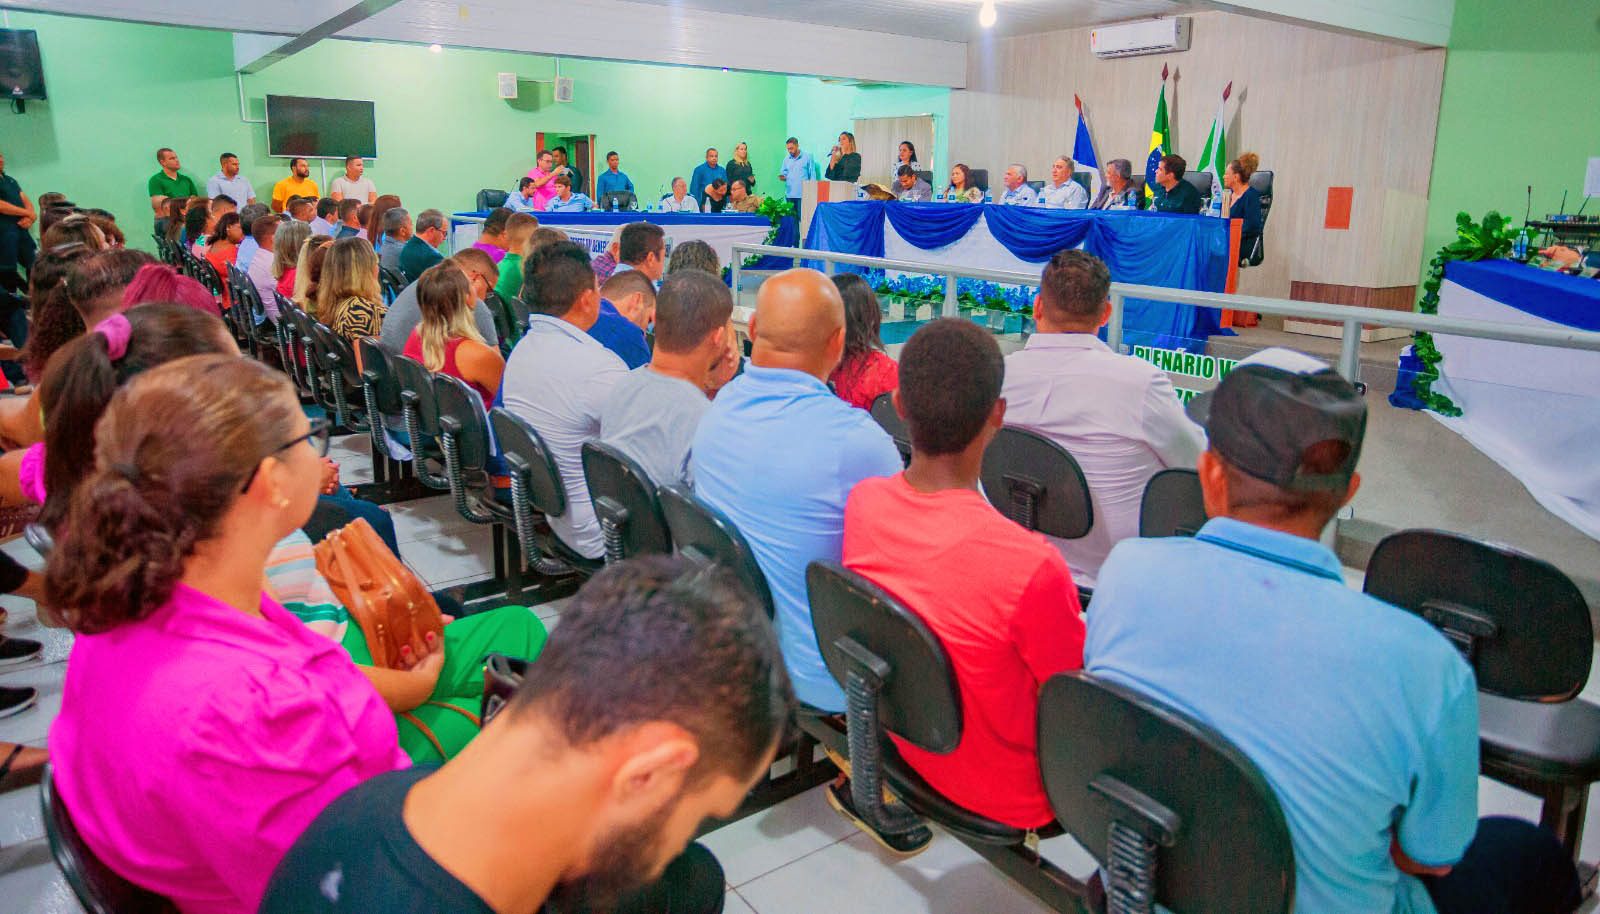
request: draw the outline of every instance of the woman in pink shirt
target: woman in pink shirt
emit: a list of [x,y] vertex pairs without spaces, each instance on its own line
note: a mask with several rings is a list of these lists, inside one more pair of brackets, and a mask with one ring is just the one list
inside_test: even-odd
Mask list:
[[539,153],[536,166],[526,176],[533,180],[532,191],[532,204],[535,210],[544,211],[548,203],[556,194],[556,188],[553,182],[555,176],[552,152],[547,151]]
[[261,592],[267,559],[276,542],[308,520],[320,489],[329,428],[309,422],[285,376],[237,356],[198,355],[157,366],[118,391],[96,428],[95,466],[75,494],[46,569],[46,596],[77,636],[69,659],[60,714],[50,732],[51,756],[63,802],[92,850],[118,873],[173,900],[184,914],[247,914],[256,910],[270,873],[286,849],[329,802],[355,783],[409,764],[398,746],[394,718],[342,647],[313,632]]

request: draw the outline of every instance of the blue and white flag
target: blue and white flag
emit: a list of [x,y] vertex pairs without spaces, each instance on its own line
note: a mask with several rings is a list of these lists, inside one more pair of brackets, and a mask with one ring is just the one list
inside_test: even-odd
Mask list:
[[1100,166],[1081,100],[1076,94],[1074,99],[1078,114],[1072,158],[1075,164],[1075,172],[1083,172],[1089,176],[1091,202],[1094,198],[1101,182]]

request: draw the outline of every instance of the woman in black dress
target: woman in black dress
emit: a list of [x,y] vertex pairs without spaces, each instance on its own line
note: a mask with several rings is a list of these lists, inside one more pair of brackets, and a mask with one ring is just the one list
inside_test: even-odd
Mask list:
[[756,181],[753,168],[749,160],[747,143],[742,141],[734,149],[732,160],[726,165],[727,179],[730,188],[735,181],[744,180],[747,191],[753,193]]
[[825,176],[828,180],[855,182],[859,180],[861,169],[861,157],[857,151],[854,136],[849,132],[842,132],[839,136],[839,142],[832,150]]

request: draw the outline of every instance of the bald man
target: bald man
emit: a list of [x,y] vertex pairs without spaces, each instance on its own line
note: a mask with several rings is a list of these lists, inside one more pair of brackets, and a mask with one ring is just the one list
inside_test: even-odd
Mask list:
[[845,332],[844,305],[830,278],[812,269],[793,269],[768,279],[760,288],[749,332],[753,342],[750,368],[720,391],[701,423],[692,447],[691,468],[697,494],[729,517],[749,541],[771,589],[782,653],[801,702],[835,714],[845,709],[845,698],[823,663],[812,626],[805,585],[806,565],[817,559],[840,560],[844,506],[849,492],[861,479],[898,474],[903,464],[890,438],[865,411],[852,408],[830,391],[825,382],[842,357]]

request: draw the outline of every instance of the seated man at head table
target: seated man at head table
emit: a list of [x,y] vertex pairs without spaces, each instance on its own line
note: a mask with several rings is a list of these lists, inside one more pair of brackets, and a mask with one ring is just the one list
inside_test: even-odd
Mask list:
[[1088,621],[1085,663],[1088,673],[1172,705],[1218,731],[1256,764],[1282,805],[1295,856],[1295,909],[1333,914],[1570,914],[1580,901],[1576,869],[1554,834],[1519,819],[1477,817],[1479,760],[1477,688],[1473,671],[1449,640],[1421,618],[1348,587],[1338,556],[1318,539],[1337,511],[1355,495],[1367,414],[1360,392],[1327,365],[1302,353],[1274,347],[1241,360],[1214,390],[1191,400],[1188,411],[1207,428],[1210,445],[1197,466],[1208,520],[1195,537],[1134,538],[1120,542],[1102,567]]
[[1039,197],[1040,204],[1047,207],[1061,209],[1086,209],[1089,203],[1088,191],[1073,178],[1076,166],[1071,156],[1058,156],[1053,162],[1051,169],[1051,178],[1040,192]]
[[547,910],[566,914],[715,914],[728,894],[723,868],[703,845],[688,843],[705,820],[730,816],[772,763],[793,702],[770,624],[729,572],[677,557],[646,556],[605,568],[581,589],[512,697],[467,747],[443,767],[419,766],[372,778],[337,797],[311,824],[275,869],[260,914],[531,914]]
[[546,203],[546,212],[587,212],[593,209],[593,200],[581,193],[573,193],[572,177],[565,173],[559,173],[555,178],[556,195]]
[[894,191],[898,200],[902,202],[928,202],[932,200],[932,193],[931,185],[919,177],[914,169],[907,165],[901,165],[897,170]]
[[733,211],[741,213],[754,213],[758,211],[763,202],[764,198],[750,194],[743,179],[732,181],[729,187],[729,206]]
[[675,177],[672,182],[672,193],[660,200],[660,211],[672,213],[701,213],[701,208],[696,198],[688,193],[688,185],[682,177]]
[[1183,179],[1187,169],[1186,161],[1181,156],[1170,154],[1161,157],[1155,175],[1155,184],[1152,190],[1153,195],[1150,208],[1160,212],[1189,214],[1199,214],[1202,207],[1202,199],[1194,186]]
[[1037,193],[1027,182],[1027,170],[1022,164],[1012,164],[1006,170],[1003,179],[1006,190],[997,202],[1003,205],[1034,205],[1037,200]]

